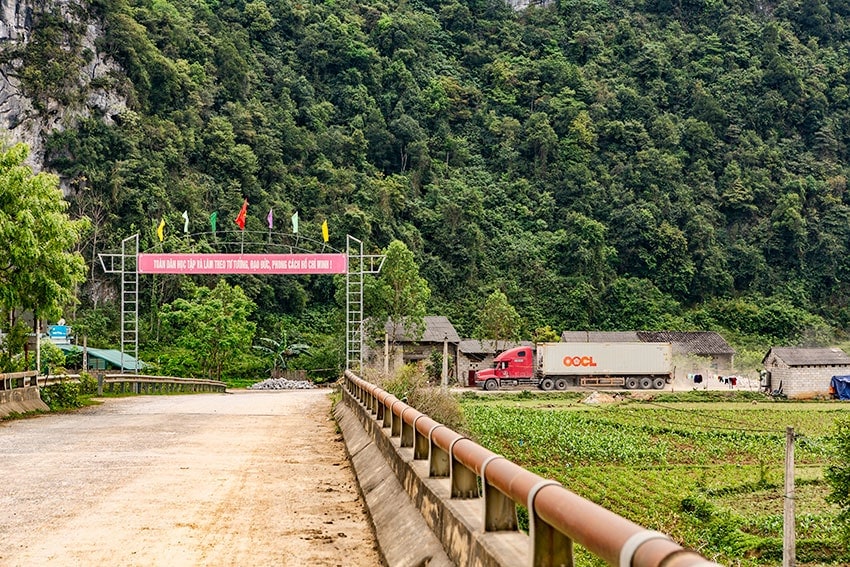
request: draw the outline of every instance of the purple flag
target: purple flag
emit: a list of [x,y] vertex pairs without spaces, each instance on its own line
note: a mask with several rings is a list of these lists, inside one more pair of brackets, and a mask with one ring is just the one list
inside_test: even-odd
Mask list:
[[273,227],[273,209],[270,209],[267,218],[268,224],[270,231]]

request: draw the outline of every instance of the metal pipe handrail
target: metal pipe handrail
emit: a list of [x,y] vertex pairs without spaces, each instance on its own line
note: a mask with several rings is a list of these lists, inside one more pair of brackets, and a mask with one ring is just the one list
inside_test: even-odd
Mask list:
[[225,383],[220,381],[204,379],[174,377],[164,376],[142,375],[118,374],[104,376],[104,383],[136,382],[143,383],[163,383],[207,385],[227,387]]
[[[449,458],[452,497],[467,498],[478,490],[456,490],[455,475],[466,477],[472,473],[480,478],[485,497],[489,493],[496,503],[495,507],[504,511],[505,506],[490,488],[517,505],[527,506],[529,512],[531,565],[547,565],[565,562],[572,564],[572,542],[577,543],[609,564],[624,567],[701,567],[720,567],[693,551],[685,549],[666,535],[647,529],[568,490],[556,482],[541,477],[498,455],[414,409],[379,387],[345,370],[346,390],[351,394],[351,389],[371,399],[359,401],[364,408],[369,408],[372,402],[385,407],[384,427],[390,415],[391,436],[401,436],[405,425],[413,429],[414,443],[417,436],[427,436],[430,442],[429,461],[441,455]],[[492,513],[489,505],[485,504],[485,526],[516,526],[515,519],[493,519],[486,516]],[[432,477],[436,466],[429,462]],[[461,482],[468,489],[468,478]],[[540,546],[551,547],[541,551]]]

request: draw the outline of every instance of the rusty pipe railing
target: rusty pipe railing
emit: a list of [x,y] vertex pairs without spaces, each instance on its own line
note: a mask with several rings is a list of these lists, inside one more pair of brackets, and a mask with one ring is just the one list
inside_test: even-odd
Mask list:
[[665,534],[646,529],[568,490],[555,481],[543,478],[498,455],[423,414],[384,390],[346,370],[343,389],[389,431],[389,437],[398,437],[400,447],[413,447],[413,460],[429,460],[429,476],[433,478],[450,478],[450,498],[465,499],[483,497],[483,523],[486,531],[518,530],[516,505],[526,506],[529,517],[529,564],[533,566],[573,565],[573,543],[577,543],[609,564],[621,567],[720,567],[695,552],[682,547]]

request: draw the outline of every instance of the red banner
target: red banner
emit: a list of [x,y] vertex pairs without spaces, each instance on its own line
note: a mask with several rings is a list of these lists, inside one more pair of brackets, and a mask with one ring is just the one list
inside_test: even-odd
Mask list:
[[137,260],[138,272],[146,274],[166,273],[173,274],[308,274],[342,274],[347,272],[347,258],[345,254],[139,254]]

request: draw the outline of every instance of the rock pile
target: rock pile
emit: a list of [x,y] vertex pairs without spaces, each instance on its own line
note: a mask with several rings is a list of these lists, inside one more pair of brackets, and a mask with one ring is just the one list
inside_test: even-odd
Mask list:
[[276,379],[268,379],[251,385],[249,389],[260,390],[280,390],[303,389],[312,389],[316,387],[313,383],[307,380],[290,380],[283,378],[278,378]]
[[617,399],[616,395],[612,395],[605,393],[595,391],[582,401],[582,403],[594,405],[597,404],[606,404],[615,403]]

